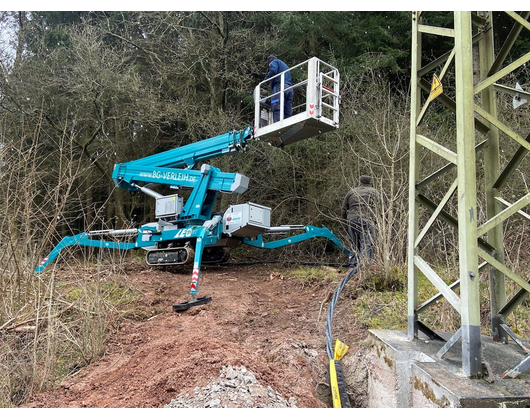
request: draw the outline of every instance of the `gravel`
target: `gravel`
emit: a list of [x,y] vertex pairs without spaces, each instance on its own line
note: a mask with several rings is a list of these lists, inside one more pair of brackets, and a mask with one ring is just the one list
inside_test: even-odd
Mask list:
[[290,398],[286,400],[269,386],[265,387],[260,384],[253,373],[242,366],[234,367],[230,366],[223,366],[219,374],[219,378],[212,382],[201,388],[196,387],[193,392],[193,396],[187,393],[179,395],[164,407],[166,408],[297,408],[297,402],[295,398]]

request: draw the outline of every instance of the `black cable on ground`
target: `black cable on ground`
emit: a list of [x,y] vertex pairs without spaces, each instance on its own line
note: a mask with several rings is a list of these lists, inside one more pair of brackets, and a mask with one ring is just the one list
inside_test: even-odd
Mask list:
[[342,263],[315,262],[295,261],[271,260],[260,260],[262,261],[244,262],[234,262],[216,263],[212,263],[212,265],[223,266],[242,266],[264,264],[270,264],[293,265],[299,265],[318,266],[339,267],[343,267],[346,265]]
[[339,296],[344,287],[353,275],[359,271],[357,267],[351,269],[339,284],[332,297],[328,310],[328,314],[326,326],[326,348],[330,363],[329,367],[330,383],[332,394],[333,408],[349,408],[351,407],[348,395],[347,396],[346,385],[341,361],[334,355],[332,339],[332,332],[331,328],[333,319],[333,314]]
[[344,287],[353,275],[357,273],[358,270],[356,266],[350,270],[347,274],[341,281],[338,286],[333,295],[328,310],[327,322],[326,327],[326,345],[328,357],[331,359],[333,358],[333,354],[332,333],[331,327],[333,319],[333,313],[339,296]]

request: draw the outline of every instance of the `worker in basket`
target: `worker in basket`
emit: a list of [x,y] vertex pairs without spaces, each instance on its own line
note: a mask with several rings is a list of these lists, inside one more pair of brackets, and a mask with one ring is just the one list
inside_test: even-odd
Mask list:
[[280,119],[280,96],[279,92],[281,91],[281,73],[285,72],[283,76],[284,78],[284,106],[283,119],[290,117],[292,114],[293,90],[289,89],[292,85],[291,72],[286,70],[290,69],[284,62],[273,55],[269,55],[267,59],[268,72],[264,80],[266,80],[272,77],[277,76],[270,81],[271,89],[273,95],[271,99],[271,106],[273,114],[273,122],[278,122]]

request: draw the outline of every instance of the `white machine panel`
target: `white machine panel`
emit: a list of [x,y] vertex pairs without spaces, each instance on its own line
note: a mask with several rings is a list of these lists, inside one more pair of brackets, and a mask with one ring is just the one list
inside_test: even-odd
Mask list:
[[155,215],[159,218],[164,217],[168,217],[177,216],[181,213],[183,206],[183,198],[176,194],[174,195],[160,197],[156,198],[156,204]]
[[252,237],[264,232],[270,228],[270,217],[271,209],[254,203],[247,203],[230,206],[223,216],[223,233],[233,236],[242,237]]

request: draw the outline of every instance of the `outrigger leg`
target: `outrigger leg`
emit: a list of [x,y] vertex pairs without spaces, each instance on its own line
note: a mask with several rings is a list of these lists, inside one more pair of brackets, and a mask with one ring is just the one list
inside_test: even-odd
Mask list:
[[92,239],[95,237],[103,236],[107,235],[115,237],[125,237],[133,235],[138,235],[139,231],[138,229],[128,229],[124,230],[116,230],[94,231],[82,233],[72,236],[67,236],[62,239],[51,252],[48,256],[43,259],[35,269],[35,273],[41,273],[51,262],[55,260],[63,249],[76,245],[82,246],[111,249],[128,250],[139,248],[138,242],[125,242],[109,241],[102,239]]
[[202,255],[204,247],[204,242],[203,240],[207,233],[204,229],[203,231],[197,239],[196,243],[192,279],[190,285],[190,301],[184,302],[172,305],[175,312],[182,312],[187,310],[192,307],[205,304],[210,302],[212,298],[208,296],[198,297],[196,296],[198,292],[200,271]]

